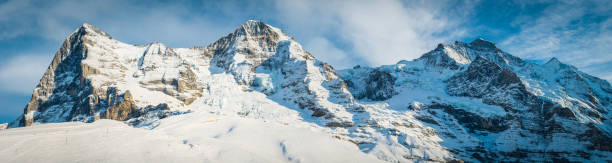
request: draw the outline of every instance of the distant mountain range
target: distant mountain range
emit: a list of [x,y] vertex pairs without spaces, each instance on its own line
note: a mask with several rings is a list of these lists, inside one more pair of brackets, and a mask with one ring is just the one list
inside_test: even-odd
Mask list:
[[[479,38],[469,43],[459,42],[440,44],[433,50],[412,61],[400,61],[396,64],[377,67],[356,66],[351,69],[336,70],[330,65],[317,59],[281,30],[259,21],[248,21],[232,33],[207,46],[187,48],[171,48],[157,42],[144,45],[131,45],[115,40],[108,34],[89,24],[84,24],[66,39],[33,92],[31,101],[25,106],[24,114],[6,127],[12,128],[70,121],[94,122],[106,119],[122,121],[136,128],[167,131],[170,124],[190,125],[186,122],[222,117],[239,117],[235,121],[256,119],[292,127],[305,127],[318,130],[345,143],[353,144],[359,155],[365,154],[381,161],[394,162],[428,161],[439,162],[455,161],[482,162],[514,161],[523,162],[599,162],[612,161],[612,87],[607,81],[587,74],[554,58],[542,64],[522,59],[500,50],[494,43]],[[318,157],[298,153],[284,161],[291,162],[298,158]],[[179,132],[181,137],[190,137],[191,132]],[[250,137],[246,133],[240,137]]]

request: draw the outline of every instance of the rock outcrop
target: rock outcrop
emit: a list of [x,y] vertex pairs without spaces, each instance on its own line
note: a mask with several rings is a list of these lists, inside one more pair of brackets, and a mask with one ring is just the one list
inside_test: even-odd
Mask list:
[[352,69],[345,75],[350,76],[354,75],[355,76],[349,79],[347,76],[346,84],[349,89],[352,92],[354,97],[358,99],[362,99],[366,98],[370,100],[379,101],[385,100],[390,98],[398,92],[394,89],[396,78],[389,71],[381,69],[364,67],[359,66]]
[[523,108],[529,101],[532,95],[527,90],[517,75],[509,69],[501,67],[495,63],[490,61],[484,57],[478,56],[468,67],[466,71],[458,73],[446,80],[447,91],[449,95],[458,96],[464,96],[481,98],[485,104],[499,105],[508,108]]

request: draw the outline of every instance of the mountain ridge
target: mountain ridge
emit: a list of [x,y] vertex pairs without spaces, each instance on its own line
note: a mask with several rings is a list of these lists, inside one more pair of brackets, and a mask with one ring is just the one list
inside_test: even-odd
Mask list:
[[[90,122],[106,119],[124,121],[132,126],[153,129],[163,124],[167,117],[195,112],[203,112],[277,121],[283,123],[306,122],[327,130],[338,139],[354,143],[362,152],[373,155],[384,161],[413,161],[417,160],[444,161],[460,160],[482,162],[504,159],[519,161],[543,161],[552,159],[573,161],[590,160],[612,160],[612,146],[605,143],[612,141],[612,126],[610,110],[612,106],[612,89],[609,82],[587,74],[554,58],[542,65],[530,63],[501,50],[493,43],[480,38],[468,43],[456,41],[450,44],[439,44],[437,48],[412,61],[401,60],[396,64],[373,67],[357,66],[352,69],[336,70],[330,65],[316,59],[298,43],[279,29],[258,21],[249,20],[231,33],[207,46],[187,48],[170,48],[157,42],[139,46],[122,43],[92,25],[84,24],[68,37],[54,58],[25,108],[22,116],[10,124],[11,128],[51,122],[79,121]],[[564,146],[565,141],[571,141],[579,146]]]

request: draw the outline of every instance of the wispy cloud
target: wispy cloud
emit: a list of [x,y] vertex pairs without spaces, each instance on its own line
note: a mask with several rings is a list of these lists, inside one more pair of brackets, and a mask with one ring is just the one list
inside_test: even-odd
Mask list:
[[164,42],[173,46],[188,46],[201,45],[209,43],[235,28],[235,24],[222,21],[211,21],[213,16],[219,16],[211,13],[195,12],[187,5],[179,3],[171,3],[153,2],[145,3],[133,1],[108,0],[102,1],[78,1],[74,0],[48,1],[13,0],[0,5],[0,21],[2,32],[0,38],[5,39],[25,35],[34,35],[59,42],[72,32],[79,25],[83,23],[89,23],[97,26],[123,41],[134,43],[145,43],[156,41]]
[[[34,36],[54,42],[59,46],[62,40],[70,34],[78,25],[85,22],[96,25],[116,38],[129,43],[142,44],[154,41],[162,42],[174,47],[185,47],[197,45],[205,45],[232,31],[241,23],[249,19],[258,19],[282,28],[301,43],[318,58],[331,64],[337,68],[347,68],[357,64],[376,65],[391,64],[403,59],[413,59],[434,48],[439,43],[480,36],[481,25],[472,24],[475,17],[494,13],[482,13],[474,8],[481,3],[477,1],[448,1],[444,0],[422,1],[412,1],[390,0],[382,2],[360,0],[354,1],[286,1],[280,0],[258,1],[204,1],[146,2],[113,0],[99,1],[80,1],[72,0],[48,1],[26,0],[10,0],[0,4],[0,40],[8,40],[26,36]],[[510,3],[520,10],[542,3],[546,3],[544,10],[535,15],[506,16],[515,18],[506,20],[510,26],[520,28],[519,32],[502,39],[501,45],[505,50],[522,57],[530,59],[545,59],[555,56],[588,72],[601,76],[612,76],[610,72],[598,70],[592,66],[610,63],[612,56],[606,47],[612,42],[610,3],[594,1],[551,2],[545,1],[518,1]],[[505,27],[489,26],[489,31],[504,31]],[[55,52],[51,51],[39,58],[48,59],[47,55]],[[13,56],[18,54],[1,54]],[[582,20],[586,18],[596,21]]]
[[[340,67],[347,67],[354,66],[356,62],[352,59],[351,59],[349,55],[344,52],[343,50],[336,47],[330,41],[325,38],[319,37],[313,37],[315,38],[311,38],[303,45],[307,47],[312,47],[314,48],[310,48],[310,53],[315,54],[319,54],[318,60],[319,59],[325,61],[336,64],[333,66]],[[323,54],[325,55],[320,55]]]
[[38,81],[46,70],[47,66],[50,62],[50,55],[45,55],[48,57],[41,57],[41,55],[25,54],[21,54],[23,55],[18,55],[7,60],[3,62],[1,67],[0,65],[0,91],[17,93],[28,94],[32,93],[33,88],[38,84]]
[[[324,38],[336,41],[335,46],[340,46],[349,53],[349,57],[361,59],[370,65],[391,64],[403,59],[413,59],[433,48],[439,43],[459,38],[465,35],[467,31],[461,24],[467,17],[472,8],[470,3],[457,4],[449,1],[411,1],[407,2],[391,0],[383,3],[374,1],[349,1],[278,1],[277,5],[283,14],[279,17],[288,24],[289,28],[304,31],[311,31],[305,36],[301,36],[307,40]],[[326,51],[317,46],[307,47],[324,53],[322,54],[313,54],[324,56]],[[344,64],[336,64],[330,60],[335,66]]]
[[525,58],[538,59],[547,59],[553,57],[557,57],[562,61],[576,66],[580,69],[592,74],[602,77],[608,80],[612,81],[612,71],[601,66],[604,65],[612,65],[612,52],[609,47],[612,43],[612,12],[612,4],[605,1],[559,1],[561,2],[552,3],[543,8],[542,14],[538,15],[526,15],[519,19],[515,19],[513,23],[520,27],[520,32],[515,35],[509,37],[502,42],[502,46],[507,48],[506,50],[514,54]]
[[302,42],[307,44],[305,48],[321,53],[312,53],[317,57],[324,59],[329,58],[328,62],[339,67],[349,67],[346,60],[331,60],[327,53],[340,54],[333,49],[341,49],[348,58],[353,60],[353,64],[364,64],[377,65],[394,63],[402,59],[413,59],[432,48],[438,43],[458,38],[466,34],[466,29],[459,26],[471,9],[471,3],[458,4],[450,1],[407,1],[392,0],[383,2],[365,1],[282,1],[244,2],[237,1],[188,3],[170,3],[156,2],[142,3],[130,1],[109,0],[105,1],[83,1],[66,0],[50,2],[25,0],[21,1],[13,0],[1,5],[0,23],[6,25],[2,27],[2,38],[7,39],[23,35],[35,35],[60,42],[81,23],[86,22],[96,25],[121,40],[132,43],[143,43],[158,41],[174,46],[182,46],[205,45],[230,32],[240,23],[252,18],[256,19],[260,18],[285,28]]

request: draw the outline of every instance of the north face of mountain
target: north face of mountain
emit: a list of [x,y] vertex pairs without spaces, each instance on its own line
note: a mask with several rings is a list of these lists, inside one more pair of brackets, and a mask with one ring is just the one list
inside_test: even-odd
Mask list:
[[[58,122],[75,120],[82,121],[91,121],[95,119],[104,118],[118,120],[126,120],[130,117],[136,114],[138,108],[134,106],[133,100],[129,91],[122,92],[118,92],[115,87],[104,87],[106,88],[94,87],[104,81],[95,81],[90,79],[95,78],[103,73],[98,69],[97,65],[90,64],[88,58],[96,57],[90,53],[98,48],[102,49],[107,48],[109,43],[113,43],[119,45],[124,45],[115,42],[109,35],[90,25],[84,24],[73,33],[64,43],[53,59],[50,65],[32,94],[32,99],[26,106],[24,110],[24,116],[13,123],[13,126],[29,126],[36,122],[42,123],[49,122]],[[111,65],[119,71],[122,71],[122,65]],[[108,108],[107,110],[100,110],[101,107]]]

